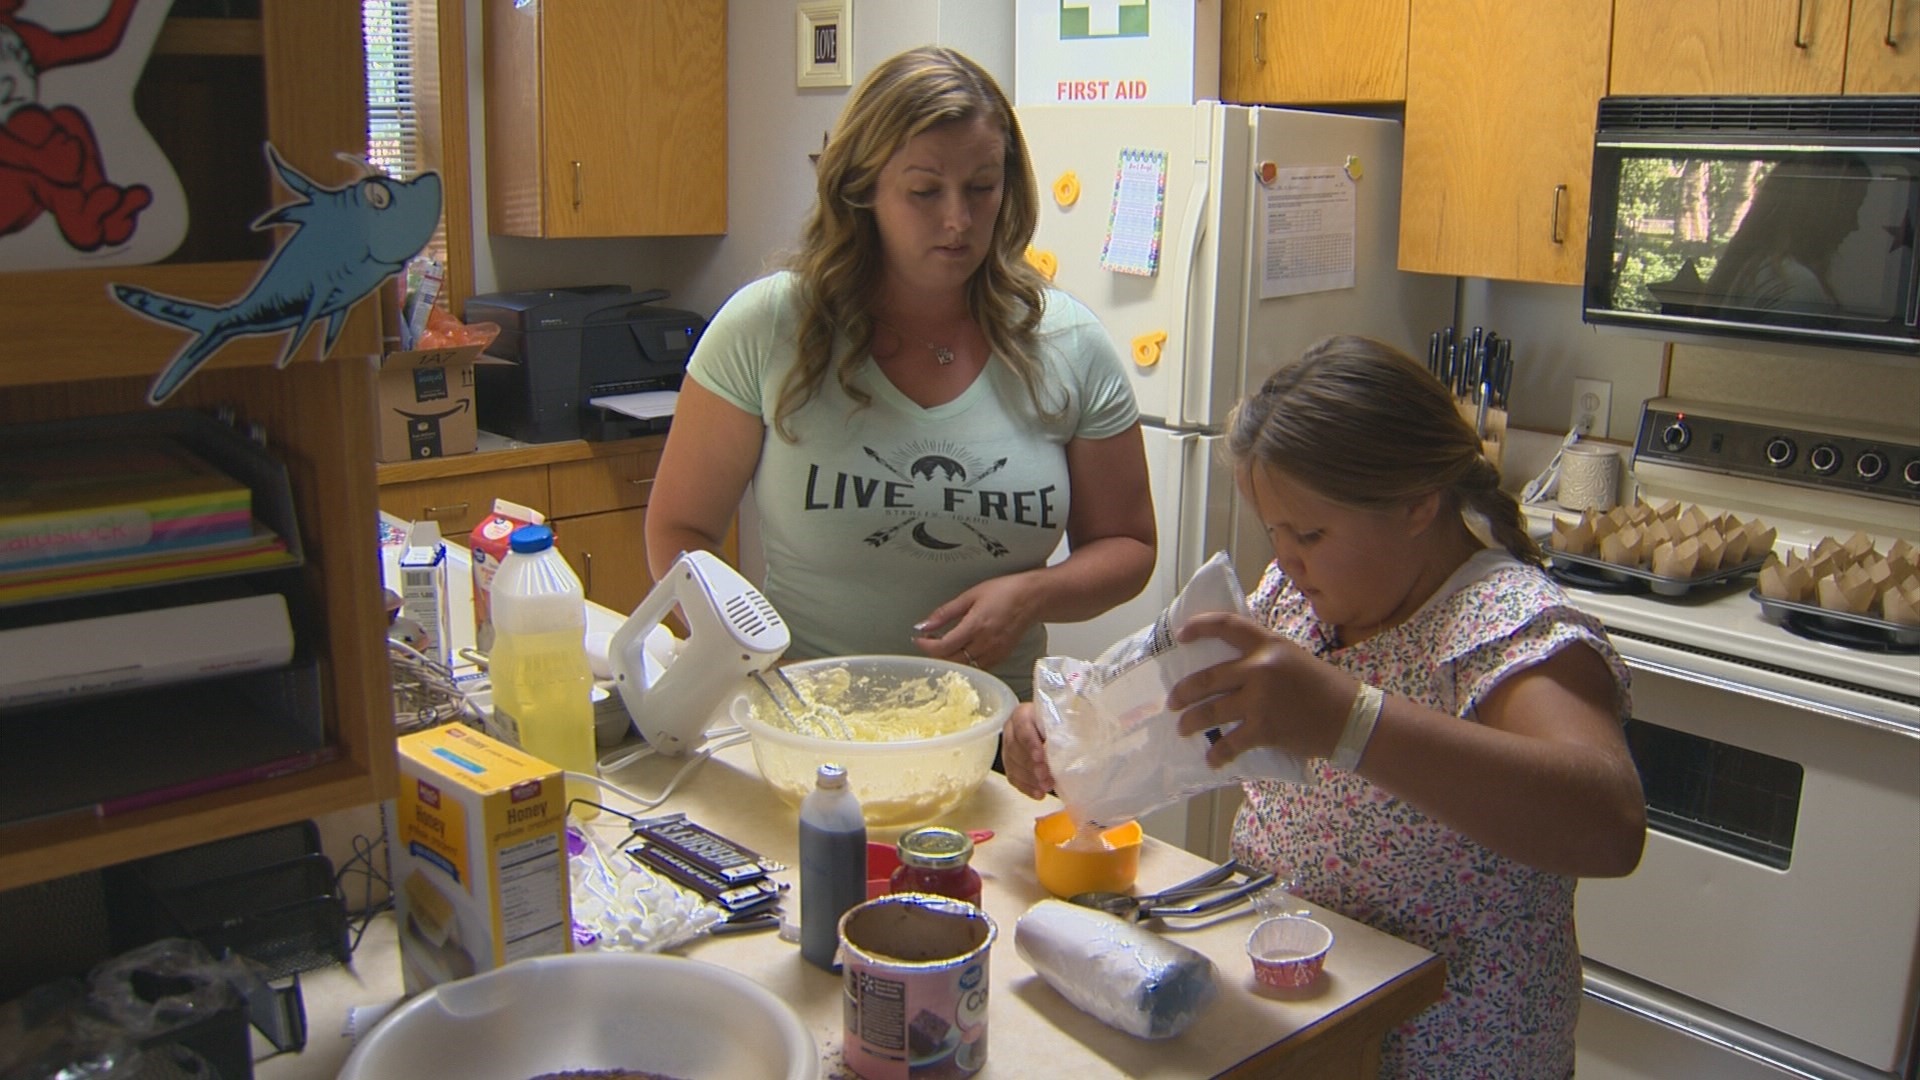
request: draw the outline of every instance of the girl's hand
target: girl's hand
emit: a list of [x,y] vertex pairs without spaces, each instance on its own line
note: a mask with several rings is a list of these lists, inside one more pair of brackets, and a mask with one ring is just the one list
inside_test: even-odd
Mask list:
[[1238,649],[1241,656],[1198,672],[1178,682],[1168,696],[1168,708],[1181,712],[1177,731],[1187,736],[1218,728],[1224,733],[1208,750],[1207,762],[1218,769],[1255,747],[1270,746],[1302,758],[1329,756],[1334,750],[1358,685],[1355,680],[1246,618],[1235,614],[1211,613],[1193,617],[1176,635],[1181,643],[1214,637]]
[[1002,761],[1009,782],[1018,790],[1034,799],[1044,798],[1053,788],[1054,782],[1045,757],[1045,738],[1039,727],[1037,708],[1032,702],[1022,702],[1016,706],[1003,729],[1001,741]]

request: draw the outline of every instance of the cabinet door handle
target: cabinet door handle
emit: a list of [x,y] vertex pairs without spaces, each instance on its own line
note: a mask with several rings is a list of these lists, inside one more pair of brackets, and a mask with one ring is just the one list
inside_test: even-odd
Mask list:
[[1898,48],[1898,41],[1896,35],[1896,19],[1899,0],[1889,0],[1885,44],[1891,48]]
[[1554,187],[1552,200],[1550,233],[1552,242],[1556,244],[1562,244],[1565,240],[1563,225],[1562,205],[1568,190],[1568,184],[1559,184]]
[[438,520],[448,517],[457,517],[465,513],[470,508],[470,501],[463,501],[458,503],[441,506],[430,506],[423,508],[423,518],[429,520]]
[[1805,32],[1808,0],[1798,0],[1796,7],[1796,21],[1794,31],[1794,47],[1804,50],[1808,48],[1810,44]]
[[583,163],[579,160],[573,160],[572,164],[573,178],[573,190],[572,207],[577,211],[582,207],[584,198],[583,185]]
[[1268,17],[1265,11],[1255,13],[1253,17],[1254,27],[1252,42],[1252,55],[1253,63],[1257,66],[1264,66],[1266,62],[1263,42],[1266,23]]
[[582,551],[581,555],[583,566],[583,590],[587,596],[591,597],[593,593],[592,576],[592,552]]

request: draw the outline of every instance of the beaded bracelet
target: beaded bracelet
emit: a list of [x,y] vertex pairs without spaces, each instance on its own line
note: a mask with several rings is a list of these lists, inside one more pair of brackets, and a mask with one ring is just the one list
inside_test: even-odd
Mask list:
[[1384,704],[1384,694],[1378,689],[1362,681],[1359,686],[1332,757],[1332,764],[1348,772],[1356,769],[1368,745]]

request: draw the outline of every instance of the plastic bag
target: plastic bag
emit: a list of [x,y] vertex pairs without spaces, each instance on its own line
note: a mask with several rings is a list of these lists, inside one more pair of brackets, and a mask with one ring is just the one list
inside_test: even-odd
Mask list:
[[727,913],[689,890],[655,874],[616,848],[603,847],[603,838],[569,824],[568,840],[575,951],[613,951],[658,952],[688,942],[725,921]]
[[1185,644],[1176,643],[1174,633],[1196,615],[1215,611],[1251,615],[1228,555],[1218,552],[1196,572],[1182,591],[1152,624],[1113,644],[1091,663],[1063,657],[1043,657],[1035,666],[1035,703],[1056,790],[1076,824],[1110,827],[1199,793],[1245,779],[1266,779],[1301,784],[1307,777],[1303,761],[1267,746],[1243,753],[1228,766],[1215,768],[1206,762],[1206,751],[1219,731],[1185,737],[1177,733],[1178,714],[1166,709],[1166,696],[1180,679],[1240,655],[1233,647],[1213,638]]
[[1108,913],[1047,898],[1019,917],[1015,929],[1016,952],[1052,987],[1074,1005],[1110,1026],[1142,1038],[1166,1038],[1180,1034],[1217,995],[1215,964],[1202,953],[1170,941]]

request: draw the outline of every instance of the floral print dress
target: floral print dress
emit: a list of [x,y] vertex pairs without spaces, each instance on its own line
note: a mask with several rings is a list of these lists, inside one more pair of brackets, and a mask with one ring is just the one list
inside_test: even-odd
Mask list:
[[[1234,826],[1234,855],[1293,879],[1297,895],[1440,955],[1448,968],[1443,999],[1388,1035],[1381,1076],[1519,1080],[1570,1077],[1582,979],[1573,922],[1574,878],[1539,871],[1485,848],[1360,777],[1316,758],[1304,786],[1252,780]],[[1369,684],[1475,723],[1475,706],[1506,676],[1576,644],[1593,648],[1607,661],[1621,687],[1620,716],[1626,717],[1626,671],[1597,620],[1577,611],[1544,572],[1493,548],[1477,553],[1408,621],[1344,649],[1276,564],[1270,566],[1251,600],[1255,616],[1268,627]]]

